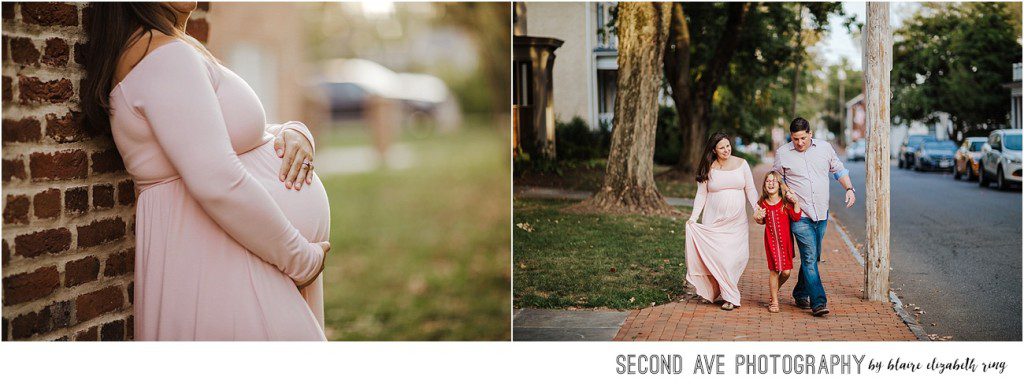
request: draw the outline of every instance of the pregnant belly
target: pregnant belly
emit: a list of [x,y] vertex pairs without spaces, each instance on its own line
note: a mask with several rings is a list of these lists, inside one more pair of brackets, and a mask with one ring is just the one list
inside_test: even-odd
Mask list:
[[262,184],[278,205],[290,222],[311,242],[327,241],[329,237],[330,219],[330,209],[326,191],[320,179],[314,174],[311,184],[303,185],[302,190],[289,189],[279,180],[278,175],[283,160],[276,155],[273,146],[273,141],[269,141],[260,146],[238,156],[241,162],[255,179]]

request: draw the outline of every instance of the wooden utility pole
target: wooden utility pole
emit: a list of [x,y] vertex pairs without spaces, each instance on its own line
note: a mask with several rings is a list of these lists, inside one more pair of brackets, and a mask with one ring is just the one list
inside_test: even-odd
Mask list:
[[866,158],[866,225],[867,241],[865,271],[865,298],[871,301],[889,301],[890,243],[890,73],[892,66],[892,40],[889,21],[889,2],[867,2],[867,20],[865,28],[863,61],[868,138]]

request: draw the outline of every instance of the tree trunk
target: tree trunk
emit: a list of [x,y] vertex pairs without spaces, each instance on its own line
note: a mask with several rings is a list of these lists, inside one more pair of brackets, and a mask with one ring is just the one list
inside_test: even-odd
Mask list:
[[662,79],[662,64],[670,20],[671,3],[651,3],[619,2],[617,23],[619,40],[618,72],[611,148],[602,188],[595,195],[581,203],[578,207],[584,210],[619,213],[668,214],[674,212],[657,189],[653,175],[653,159],[657,119],[658,97]]
[[673,3],[672,23],[669,41],[669,52],[665,54],[665,71],[678,115],[682,143],[679,161],[675,168],[678,173],[684,175],[692,175],[699,161],[710,122],[713,95],[721,81],[738,46],[741,30],[751,6],[749,2],[728,4],[728,16],[725,27],[715,49],[715,53],[707,63],[697,82],[692,81],[690,54],[690,37],[682,3]]

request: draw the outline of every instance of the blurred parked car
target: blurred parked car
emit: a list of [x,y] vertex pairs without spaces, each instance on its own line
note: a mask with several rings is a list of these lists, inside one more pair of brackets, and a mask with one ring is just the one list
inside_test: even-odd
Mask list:
[[846,148],[846,156],[848,161],[864,161],[866,157],[866,139],[861,139],[856,141]]
[[982,147],[979,168],[979,186],[986,187],[991,182],[995,180],[999,189],[1008,189],[1010,183],[1021,184],[1022,129],[1006,130],[1000,129],[992,132],[989,136],[987,141]]
[[957,148],[954,142],[949,140],[937,141],[926,140],[919,143],[917,151],[914,152],[914,163],[913,167],[915,171],[938,170],[947,171],[953,169],[953,159]]
[[978,161],[981,155],[981,148],[988,139],[984,137],[969,137],[964,140],[954,156],[954,167],[953,174],[955,179],[959,180],[964,177],[969,181],[975,180],[978,174]]
[[900,148],[898,159],[898,167],[910,169],[915,162],[914,158],[914,154],[922,141],[936,141],[935,137],[931,135],[908,135],[904,140]]

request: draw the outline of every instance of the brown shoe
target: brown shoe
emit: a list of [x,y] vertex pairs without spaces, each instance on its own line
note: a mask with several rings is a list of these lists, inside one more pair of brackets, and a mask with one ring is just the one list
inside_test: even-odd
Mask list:
[[812,315],[816,317],[821,317],[829,313],[829,309],[825,306],[820,306],[812,310]]

